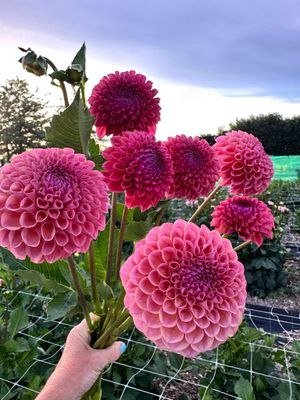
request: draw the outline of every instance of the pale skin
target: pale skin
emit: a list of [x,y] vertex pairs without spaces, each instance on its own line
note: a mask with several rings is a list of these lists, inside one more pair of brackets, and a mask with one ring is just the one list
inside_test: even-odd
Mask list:
[[54,371],[41,392],[35,400],[79,400],[92,386],[105,366],[117,360],[126,347],[122,342],[116,342],[106,349],[100,350],[93,349],[90,345],[91,339],[85,319],[81,323],[73,328],[68,335],[62,356]]

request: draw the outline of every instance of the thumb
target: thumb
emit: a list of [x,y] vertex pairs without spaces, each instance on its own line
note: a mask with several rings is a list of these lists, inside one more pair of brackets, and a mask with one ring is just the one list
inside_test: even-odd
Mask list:
[[94,356],[97,360],[98,366],[102,370],[106,365],[111,363],[117,360],[126,349],[126,345],[122,342],[117,341],[119,342],[114,342],[112,345],[107,348],[95,351]]

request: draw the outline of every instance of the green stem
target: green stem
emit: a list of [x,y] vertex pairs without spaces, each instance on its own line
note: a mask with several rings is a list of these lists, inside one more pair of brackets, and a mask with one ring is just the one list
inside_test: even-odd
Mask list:
[[93,242],[91,242],[89,250],[89,267],[91,282],[92,296],[95,308],[96,314],[99,315],[101,314],[101,305],[99,297],[97,291],[97,279],[95,262],[94,251],[94,247]]
[[122,251],[124,238],[126,225],[128,210],[127,206],[124,204],[121,223],[119,238],[118,248],[117,253],[115,271],[115,278],[117,281],[119,277],[119,273],[122,259]]
[[124,323],[129,316],[129,314],[127,310],[125,310],[109,327],[96,341],[93,345],[93,348],[104,348],[106,345],[106,341],[113,331]]
[[76,267],[74,261],[73,256],[69,256],[68,259],[69,268],[76,288],[80,305],[81,305],[83,313],[87,323],[89,332],[92,332],[94,328],[89,314],[88,308],[82,289],[78,276],[76,269]]
[[159,225],[164,214],[166,210],[166,207],[163,207],[159,212],[157,215],[155,222],[156,227],[157,226]]
[[[63,81],[59,80],[61,90],[62,90],[65,105],[66,109],[69,105],[69,102],[67,92],[65,85]],[[46,61],[50,66],[53,70],[54,71],[58,71],[58,70],[54,63],[49,59],[45,57]]]
[[202,212],[203,210],[210,201],[215,195],[221,187],[220,184],[218,187],[217,185],[205,200],[204,200],[195,212],[189,220],[189,222],[194,222],[199,216]]
[[249,240],[247,241],[246,241],[235,247],[233,250],[236,252],[242,249],[252,243],[252,242],[253,241]]
[[109,286],[110,284],[112,274],[113,254],[114,244],[114,240],[115,226],[116,220],[117,202],[118,194],[114,192],[112,194],[112,206],[110,220],[109,238],[108,249],[107,263],[106,276],[106,282]]

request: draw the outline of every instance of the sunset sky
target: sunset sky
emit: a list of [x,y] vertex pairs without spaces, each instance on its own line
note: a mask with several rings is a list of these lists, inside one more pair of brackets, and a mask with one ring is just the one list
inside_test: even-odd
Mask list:
[[28,80],[33,89],[40,86],[40,96],[46,96],[52,104],[59,105],[61,100],[59,90],[49,85],[50,79],[45,77],[38,78],[25,72],[17,61],[22,55],[16,46],[30,47],[38,53],[46,56],[54,61],[61,70],[67,67],[84,40],[87,46],[87,72],[88,78],[87,95],[103,75],[112,72],[133,69],[146,75],[160,92],[162,110],[158,131],[160,139],[183,133],[190,135],[213,133],[222,126],[226,129],[229,123],[238,118],[269,112],[278,112],[285,116],[292,116],[300,113],[300,2],[296,0],[212,0],[208,1],[172,0],[118,0],[53,1],[47,2],[12,0],[1,4],[0,27],[0,84],[17,76]]

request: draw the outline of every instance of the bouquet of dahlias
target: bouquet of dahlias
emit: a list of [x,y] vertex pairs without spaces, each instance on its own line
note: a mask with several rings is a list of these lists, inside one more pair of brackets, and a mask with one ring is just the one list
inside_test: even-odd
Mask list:
[[[66,108],[62,113],[54,116],[47,132],[48,148],[31,150],[16,156],[0,170],[0,244],[8,249],[19,259],[29,258],[34,263],[52,263],[63,259],[67,260],[82,310],[93,339],[92,347],[103,348],[109,345],[132,324],[161,349],[178,353],[186,357],[195,357],[200,353],[217,347],[235,334],[242,320],[246,298],[246,283],[243,265],[238,261],[237,250],[252,242],[260,247],[264,237],[271,237],[275,221],[269,208],[252,195],[263,192],[268,186],[273,174],[272,163],[258,139],[246,132],[233,131],[217,138],[215,145],[211,146],[199,137],[175,136],[164,142],[156,140],[155,131],[160,115],[158,92],[146,77],[133,71],[108,74],[94,88],[86,104],[85,44],[66,71],[58,71],[53,63],[45,57],[38,57],[29,49],[21,60],[26,69],[40,76],[46,74],[48,65],[54,70],[50,75],[53,80],[57,81],[63,92]],[[193,201],[202,197],[203,201],[189,221],[160,222],[171,200],[180,198]],[[222,186],[228,186],[231,195],[213,210],[212,229],[196,223],[203,209]],[[90,298],[85,298],[78,274],[77,264],[82,258],[79,253],[85,253],[90,275]],[[98,138],[110,137],[110,143],[101,154],[99,144],[92,138],[94,124]],[[134,242],[134,249],[127,259],[124,250],[124,239]],[[71,84],[77,91],[70,106],[65,83]],[[228,236],[234,232],[244,241],[234,249]],[[99,381],[85,397],[101,392]],[[90,317],[91,310],[100,317],[95,323]]]

